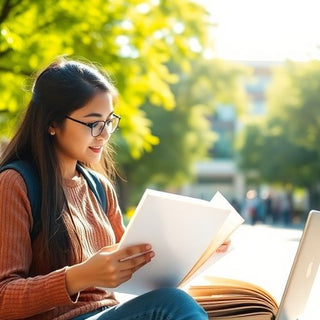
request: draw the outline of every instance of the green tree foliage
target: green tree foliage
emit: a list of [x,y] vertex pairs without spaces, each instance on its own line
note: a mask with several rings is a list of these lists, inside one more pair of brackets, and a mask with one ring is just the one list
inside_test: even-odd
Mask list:
[[241,66],[218,60],[198,59],[192,62],[190,71],[186,72],[173,63],[168,67],[179,76],[179,81],[171,86],[172,90],[176,99],[176,107],[169,111],[157,108],[151,103],[146,104],[143,108],[153,125],[153,132],[159,139],[159,144],[153,148],[152,152],[145,153],[142,157],[127,164],[124,168],[128,182],[125,187],[134,189],[135,192],[131,192],[135,200],[139,198],[145,187],[150,186],[175,189],[195,177],[195,162],[208,157],[208,153],[216,139],[210,119],[214,113],[218,104],[227,103],[235,105],[240,113],[244,109],[245,101],[245,96],[243,88],[240,84],[241,77],[248,71]]
[[174,107],[175,101],[169,85],[177,79],[169,71],[165,63],[173,59],[186,65],[188,60],[196,54],[191,48],[191,39],[203,44],[206,33],[206,14],[203,8],[190,1],[177,0],[173,1],[150,1],[125,0],[114,1],[100,0],[85,1],[73,0],[1,0],[0,5],[0,89],[2,93],[0,104],[1,117],[0,126],[2,133],[9,135],[12,130],[12,122],[7,121],[11,119],[15,120],[25,105],[29,95],[30,79],[36,70],[45,65],[58,55],[69,55],[87,58],[102,65],[111,75],[122,97],[117,111],[123,116],[122,123],[121,144],[124,160],[133,157],[138,158],[145,149],[149,149],[159,141],[152,133],[150,125],[140,107],[147,98],[155,104],[170,109]]
[[93,61],[108,71],[120,93],[120,99],[115,111],[122,116],[120,131],[112,137],[120,170],[127,179],[132,180],[131,189],[137,189],[137,184],[155,183],[164,186],[181,184],[190,175],[192,163],[205,154],[208,147],[214,142],[206,116],[212,111],[219,95],[222,100],[229,96],[226,83],[230,83],[231,95],[235,96],[239,93],[233,83],[233,69],[222,63],[197,65],[196,60],[201,58],[207,42],[209,19],[207,12],[201,6],[190,0],[93,0],[89,1],[71,0],[0,0],[0,88],[1,92],[0,109],[0,135],[10,136],[16,122],[22,113],[30,97],[30,88],[35,72],[50,62],[57,56],[64,55]]
[[258,174],[260,180],[294,187],[303,187],[308,189],[314,205],[319,205],[319,201],[314,202],[314,196],[319,184],[320,164],[318,160],[320,156],[320,146],[318,139],[320,132],[320,98],[319,94],[320,86],[320,61],[311,61],[307,63],[297,63],[289,62],[276,72],[269,94],[269,112],[266,119],[261,123],[247,126],[243,138],[241,152],[241,167],[248,172],[255,170]]

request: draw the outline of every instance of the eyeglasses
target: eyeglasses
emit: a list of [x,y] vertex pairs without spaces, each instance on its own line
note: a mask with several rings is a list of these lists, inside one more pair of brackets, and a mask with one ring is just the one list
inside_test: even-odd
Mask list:
[[115,114],[113,114],[113,118],[109,119],[105,121],[98,121],[87,123],[73,118],[69,116],[65,117],[73,121],[89,127],[91,131],[91,135],[94,137],[100,136],[106,126],[108,134],[112,134],[117,128],[121,117]]

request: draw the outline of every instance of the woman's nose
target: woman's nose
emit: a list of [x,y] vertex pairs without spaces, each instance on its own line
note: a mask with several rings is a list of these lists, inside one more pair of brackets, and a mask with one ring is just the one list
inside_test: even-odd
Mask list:
[[100,139],[109,140],[110,136],[110,132],[109,134],[107,126],[105,126],[100,134],[100,136],[99,134],[96,138]]

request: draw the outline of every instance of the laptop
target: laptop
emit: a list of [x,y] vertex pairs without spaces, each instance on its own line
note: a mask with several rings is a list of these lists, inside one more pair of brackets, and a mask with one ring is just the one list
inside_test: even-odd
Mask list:
[[[319,267],[320,259],[320,211],[312,210],[309,213],[299,244],[288,279],[280,304],[276,320],[313,320],[320,319],[320,307],[319,303],[320,291],[320,271]],[[318,306],[317,311],[315,308]]]

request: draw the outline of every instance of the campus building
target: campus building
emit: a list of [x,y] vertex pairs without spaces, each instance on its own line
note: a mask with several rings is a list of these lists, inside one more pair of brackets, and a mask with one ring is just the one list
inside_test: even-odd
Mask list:
[[[237,116],[234,105],[222,105],[217,108],[216,113],[211,120],[212,124],[212,130],[218,135],[218,139],[210,152],[209,160],[197,163],[196,167],[197,177],[196,182],[184,187],[183,193],[192,196],[210,200],[215,192],[219,190],[227,197],[229,201],[235,201],[235,203],[241,203],[245,197],[248,186],[246,184],[245,178],[238,168],[236,159],[237,155],[234,147],[234,143],[237,132],[242,125],[240,120]],[[246,80],[243,85],[248,96],[249,105],[247,111],[250,116],[260,116],[266,113],[266,94],[268,87],[271,82],[273,69],[279,62],[245,61],[241,62],[252,69],[252,73]]]

